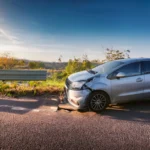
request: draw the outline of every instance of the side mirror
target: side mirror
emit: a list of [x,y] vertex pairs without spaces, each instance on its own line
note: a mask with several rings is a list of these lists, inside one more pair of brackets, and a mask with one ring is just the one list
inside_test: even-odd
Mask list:
[[121,72],[119,72],[116,76],[116,78],[122,78],[126,76],[125,73]]

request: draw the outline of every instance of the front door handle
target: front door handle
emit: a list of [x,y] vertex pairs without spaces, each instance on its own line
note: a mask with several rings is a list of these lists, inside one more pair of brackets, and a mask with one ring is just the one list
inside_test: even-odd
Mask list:
[[137,77],[136,82],[142,82],[144,80],[142,78],[138,78]]

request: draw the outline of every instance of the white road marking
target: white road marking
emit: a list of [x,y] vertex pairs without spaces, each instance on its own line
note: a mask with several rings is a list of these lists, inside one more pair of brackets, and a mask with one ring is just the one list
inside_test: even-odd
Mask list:
[[37,109],[31,109],[23,107],[19,107],[6,105],[0,105],[0,108],[10,108],[11,110],[24,111],[28,111],[39,112],[41,110]]
[[30,109],[22,107],[13,107],[10,109],[14,110],[18,110],[25,111],[26,109],[26,111],[30,110]]
[[12,106],[6,105],[0,105],[0,107],[9,108],[13,107]]
[[32,109],[24,107],[14,106],[4,105],[0,105],[0,108],[8,108],[15,111],[29,111],[36,112],[49,111],[57,112],[58,110],[58,106],[50,106],[49,109],[39,108],[41,109]]

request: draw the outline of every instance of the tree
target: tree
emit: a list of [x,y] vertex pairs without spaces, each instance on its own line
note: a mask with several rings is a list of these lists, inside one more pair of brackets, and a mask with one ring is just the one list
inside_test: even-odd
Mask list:
[[34,69],[36,68],[36,63],[34,62],[29,62],[29,68]]
[[88,61],[88,56],[85,52],[85,55],[84,53],[82,57],[83,61]]
[[3,53],[5,54],[1,54],[0,59],[0,68],[3,69],[11,69],[15,67],[13,66],[16,66],[18,61],[16,60],[18,59],[16,59],[12,57],[11,57],[9,53]]
[[33,62],[29,62],[29,68],[34,69],[44,68],[45,67],[44,63],[40,62],[35,62],[31,61]]
[[78,72],[84,70],[91,69],[92,65],[92,64],[88,59],[87,54],[85,58],[85,56],[83,56],[83,59],[77,58],[72,59],[74,60],[70,59],[65,69],[66,74],[69,75],[73,73]]
[[93,63],[100,63],[100,60],[99,59],[95,59],[90,61]]
[[25,66],[26,64],[24,60],[19,60],[18,63],[19,66]]
[[123,51],[111,49],[106,49],[106,61],[111,61],[121,59],[130,58],[130,55],[129,57],[130,50],[125,50]]
[[62,62],[62,55],[60,55],[59,59],[58,57],[58,62]]

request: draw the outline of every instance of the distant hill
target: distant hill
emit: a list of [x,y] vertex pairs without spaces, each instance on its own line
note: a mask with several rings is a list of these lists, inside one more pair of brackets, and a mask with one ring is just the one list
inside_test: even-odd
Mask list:
[[52,69],[61,70],[65,69],[65,68],[67,64],[67,62],[60,62],[62,63],[56,62],[44,62],[46,70],[47,69]]
[[24,59],[17,59],[19,60],[23,60],[24,61],[26,65],[21,67],[19,65],[18,68],[22,68],[23,70],[23,68],[28,69],[29,68],[28,64],[31,62],[43,63],[45,67],[43,68],[48,69],[61,70],[65,69],[65,68],[67,64],[67,62],[51,62],[37,61],[30,60]]

